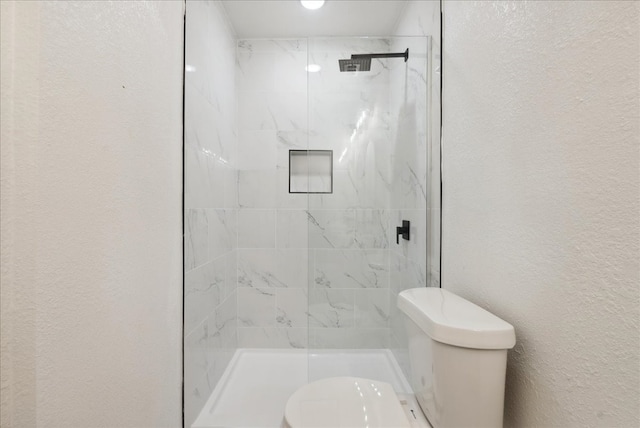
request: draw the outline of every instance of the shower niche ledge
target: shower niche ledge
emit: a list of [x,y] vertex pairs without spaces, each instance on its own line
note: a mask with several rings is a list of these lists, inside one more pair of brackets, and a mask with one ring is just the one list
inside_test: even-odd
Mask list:
[[333,192],[333,150],[289,150],[289,193],[304,193],[325,194]]

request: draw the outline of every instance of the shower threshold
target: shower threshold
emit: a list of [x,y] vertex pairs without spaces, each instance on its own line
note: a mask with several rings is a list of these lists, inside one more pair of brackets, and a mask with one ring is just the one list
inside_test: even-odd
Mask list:
[[197,419],[191,428],[234,427],[247,427],[280,428],[285,405],[290,395],[306,383],[320,379],[338,376],[353,376],[373,379],[391,384],[398,394],[409,394],[411,389],[391,351],[387,349],[354,350],[338,349],[333,350],[249,349],[238,349]]

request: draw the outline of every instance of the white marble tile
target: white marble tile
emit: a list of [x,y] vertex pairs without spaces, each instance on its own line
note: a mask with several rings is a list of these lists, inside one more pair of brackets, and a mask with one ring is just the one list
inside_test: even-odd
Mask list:
[[276,135],[276,131],[272,130],[263,131],[259,130],[247,131],[242,130],[239,132],[238,145],[238,155],[237,168],[242,171],[257,170],[268,170],[273,171],[276,167],[276,158],[278,142]]
[[308,256],[306,251],[282,249],[240,249],[238,253],[238,282],[241,287],[248,287],[303,288],[307,287]]
[[425,262],[422,260],[417,261],[407,258],[406,270],[402,274],[402,283],[404,287],[411,288],[425,287],[427,284],[427,275]]
[[309,327],[344,328],[353,327],[354,323],[354,290],[334,290],[313,288],[309,290]]
[[235,249],[237,238],[237,210],[213,209],[207,210],[208,232],[209,259],[215,259]]
[[340,172],[345,176],[342,180],[343,184],[336,183],[336,193],[348,191],[342,198],[346,199],[349,206],[360,208],[389,208],[390,177],[391,163],[388,131],[377,129],[371,129],[348,143],[340,153],[336,167],[336,176],[338,183],[341,179]]
[[265,92],[272,92],[276,91],[287,92],[306,91],[307,85],[307,73],[305,68],[307,63],[307,55],[304,50],[292,49],[282,45],[269,47],[265,50],[246,49],[242,48],[238,50],[236,81],[240,91]]
[[396,135],[394,139],[394,150],[392,158],[391,206],[395,208],[418,209],[425,209],[427,197],[427,157],[426,148],[418,144],[417,132],[415,128],[414,117],[417,113],[414,107],[400,114]]
[[385,328],[378,329],[370,328],[311,328],[309,332],[309,344],[310,348],[338,349],[372,349],[387,348],[389,341],[389,329]]
[[306,69],[307,63],[307,53],[304,51],[290,51],[276,53],[272,67],[274,71],[274,87],[275,91],[286,92],[307,92],[307,73]]
[[185,371],[184,375],[185,393],[195,397],[193,398],[198,400],[203,392],[202,389],[198,389],[202,380],[209,369],[209,362],[207,358],[207,353],[208,331],[207,323],[203,323],[189,335],[185,336],[184,351],[184,363]]
[[269,108],[269,98],[273,97],[273,93],[253,92],[238,92],[238,117],[239,129],[244,131],[261,130],[276,130],[276,125]]
[[[353,73],[339,72],[339,59],[345,59],[341,55],[327,54],[314,54],[309,61],[322,67],[321,71],[312,75],[308,76],[309,82],[308,81],[309,94],[313,96],[322,93],[331,94],[345,92],[354,92],[366,90],[372,91],[378,88],[383,90],[387,90],[389,85],[385,78],[388,73],[379,66],[379,62],[374,60],[376,71],[370,72]],[[351,55],[346,53],[343,55]]]
[[205,376],[213,391],[221,379],[235,352],[235,349],[227,348],[211,348],[209,358],[210,356],[211,366]]
[[238,171],[232,168],[228,168],[223,171],[224,198],[224,202],[223,207],[227,209],[236,209],[239,207],[238,200]]
[[241,39],[237,41],[238,52],[274,52],[278,53],[297,52],[306,52],[307,48],[307,38],[300,38],[298,39]]
[[307,129],[307,101],[306,92],[282,92],[274,93],[252,92],[241,92],[239,95],[239,104],[238,117],[240,129],[247,130],[267,130],[290,131]]
[[238,213],[238,248],[275,248],[275,210],[249,209],[240,209]]
[[308,321],[308,297],[306,288],[292,288],[288,289],[276,289],[276,322],[279,327],[298,328],[306,328]]
[[330,128],[348,128],[360,134],[365,133],[368,128],[388,129],[390,125],[389,109],[386,97],[386,91],[377,90],[348,90],[337,92],[315,92],[311,87],[309,105],[310,111],[309,124],[310,129],[315,130]]
[[308,128],[307,103],[307,96],[306,91],[302,92],[278,92],[277,96],[269,98],[269,112],[273,119],[276,129],[280,131],[290,131],[305,130]]
[[309,194],[309,209],[314,210],[320,209],[327,210],[334,210],[366,207],[367,205],[362,202],[362,198],[359,192],[360,183],[354,178],[350,171],[346,170],[338,170],[334,169],[333,174],[333,193],[329,194]]
[[[361,248],[389,248],[390,216],[389,211],[383,210],[355,210],[356,219],[355,236],[356,245]],[[415,235],[417,242],[422,235]]]
[[203,208],[208,206],[209,202],[209,195],[210,189],[208,165],[205,157],[201,157],[197,148],[186,146],[184,151],[185,173],[185,208]]
[[314,210],[309,210],[309,246],[312,248],[351,248],[355,243],[355,212],[352,210]]
[[263,288],[270,287],[285,287],[278,275],[277,254],[274,249],[240,249],[238,252],[238,286],[243,287]]
[[[185,88],[185,142],[186,146],[205,152],[224,164],[229,164],[232,160],[230,150],[236,145],[235,126],[235,119],[229,115],[227,110],[222,111],[219,105],[212,105],[201,92],[186,83]],[[231,104],[228,104],[228,110],[232,111],[235,104],[235,99],[231,99]]]
[[195,86],[201,93],[205,94],[213,105],[217,100],[221,105],[225,105],[221,100],[233,100],[233,94],[235,67],[235,42],[232,31],[228,26],[220,5],[211,1],[194,1],[187,4],[186,23],[186,76],[187,82]]
[[342,289],[347,288],[389,288],[389,256],[387,250],[353,250],[317,249],[315,253],[314,286],[320,288]]
[[240,208],[275,208],[276,204],[276,199],[275,195],[276,191],[276,172],[275,167],[270,170],[250,171],[238,171],[238,200]]
[[390,262],[389,287],[393,294],[397,294],[403,289],[402,278],[402,273],[407,269],[406,266],[407,261],[406,257],[402,255],[402,253],[392,250],[389,252]]
[[237,267],[238,261],[238,250],[234,250],[224,255],[225,261],[225,284],[226,290],[225,295],[228,296],[232,294],[236,289],[238,285],[238,271]]
[[289,150],[306,150],[308,147],[308,135],[306,130],[299,130],[295,131],[276,131],[277,147],[277,169],[289,169]]
[[185,147],[185,206],[188,208],[202,208],[223,207],[224,203],[224,196],[225,186],[220,184],[224,183],[224,175],[228,169],[214,158],[210,154],[206,153],[206,149],[194,149],[190,147]]
[[362,290],[355,290],[355,326],[369,328],[384,328],[388,327],[390,310],[390,289],[364,289]]
[[237,294],[230,294],[216,309],[208,321],[209,323],[208,329],[209,333],[209,345],[210,349],[232,349],[237,347],[237,337],[236,333],[238,316],[237,311]]
[[220,2],[204,1],[190,1],[186,3],[185,136],[185,333],[185,426],[190,426],[215,387],[228,363],[236,346],[236,328],[235,324],[236,298],[234,293],[236,269],[234,248],[236,243],[237,176],[234,167],[237,156],[235,73],[235,39],[226,22]]
[[219,304],[225,296],[225,260],[223,258],[210,262],[185,273],[185,302],[184,329],[187,334],[191,332],[210,315]]
[[232,294],[216,308],[215,313],[210,316],[207,322],[207,332],[208,330],[206,355],[208,363],[208,369],[206,376],[212,388],[218,383],[232,358],[237,346],[237,325],[236,302],[236,295]]
[[427,263],[429,286],[439,286],[440,280],[439,268],[440,260],[440,207],[429,210],[427,218],[428,222],[427,249]]
[[203,264],[208,260],[208,231],[206,211],[201,209],[186,209],[185,228],[185,270],[187,271]]
[[308,215],[306,210],[287,210],[279,209],[276,213],[277,218],[276,233],[276,244],[278,248],[295,248],[306,249],[308,246]]
[[238,327],[238,346],[244,348],[306,348],[308,344],[308,328],[288,328]]
[[[390,196],[391,218],[389,230],[390,254],[390,287],[393,304],[399,292],[408,288],[423,286],[427,283],[426,267],[428,242],[432,242],[432,234],[427,226],[427,212],[428,200],[439,200],[439,173],[430,176],[432,169],[430,165],[436,166],[439,172],[439,154],[435,163],[433,148],[439,153],[439,144],[428,146],[430,135],[427,129],[427,120],[430,114],[432,123],[438,123],[439,119],[432,114],[440,111],[436,104],[428,112],[427,97],[420,95],[426,93],[427,78],[425,46],[420,44],[426,41],[417,39],[398,39],[398,43],[408,44],[412,52],[424,52],[412,56],[407,64],[395,64],[390,73],[392,85],[403,84],[407,89],[406,95],[392,92],[390,96],[391,109],[394,113],[392,118],[393,136],[391,140]],[[395,346],[400,348],[393,353],[398,355],[406,351],[406,338],[401,337],[404,331],[403,316],[394,304],[389,307],[389,324],[392,328]],[[398,246],[395,242],[395,227],[401,225],[402,220],[411,220],[411,241],[401,240]],[[433,187],[426,186],[429,182],[433,183]],[[431,194],[435,188],[438,194]]]
[[276,70],[275,63],[277,59],[277,53],[273,52],[256,52],[239,48],[237,55],[236,82],[238,91],[243,92],[273,92],[275,89],[275,82]]
[[241,287],[237,289],[238,297],[238,305],[237,307],[238,325],[246,327],[266,327],[275,326],[275,291],[271,288],[263,288]]
[[207,376],[207,372],[209,368],[208,362],[206,356],[206,331],[202,328],[198,331],[194,331],[192,334],[185,337],[184,352],[184,382],[185,404],[185,419],[193,421],[197,416],[211,394],[216,384],[211,382]]
[[391,277],[393,278],[392,288],[396,293],[409,288],[427,287],[427,278],[426,265],[424,260],[413,260],[400,254],[393,254],[393,264]]
[[192,378],[194,383],[188,382],[186,376],[184,386],[185,390],[184,411],[185,425],[190,426],[194,422],[215,387],[215,382],[211,382],[204,372],[201,376]]
[[306,250],[294,249],[276,249],[277,257],[278,275],[284,285],[289,288],[308,288],[308,272],[309,266],[308,251]]
[[276,206],[280,209],[295,209],[306,210],[309,204],[309,195],[303,194],[289,193],[289,177],[288,170],[284,169],[279,169],[277,172],[276,195]]

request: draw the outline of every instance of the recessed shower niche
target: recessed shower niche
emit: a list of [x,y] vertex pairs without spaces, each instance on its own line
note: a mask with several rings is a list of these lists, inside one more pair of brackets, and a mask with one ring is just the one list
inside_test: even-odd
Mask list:
[[333,193],[333,150],[289,150],[289,193]]

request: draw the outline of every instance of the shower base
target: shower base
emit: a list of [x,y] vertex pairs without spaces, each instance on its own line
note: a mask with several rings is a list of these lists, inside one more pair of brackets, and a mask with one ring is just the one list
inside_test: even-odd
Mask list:
[[192,428],[231,427],[247,427],[280,428],[285,405],[290,395],[306,383],[323,378],[339,376],[353,376],[373,379],[390,383],[398,394],[409,394],[411,389],[392,353],[387,349],[357,350],[303,350],[275,349],[238,349],[217,386],[194,423]]

